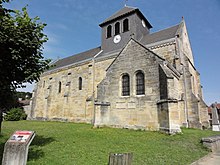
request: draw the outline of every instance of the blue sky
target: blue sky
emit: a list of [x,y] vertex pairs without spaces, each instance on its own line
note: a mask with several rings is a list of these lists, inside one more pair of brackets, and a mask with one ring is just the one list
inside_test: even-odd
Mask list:
[[[186,22],[195,61],[195,65],[201,76],[201,83],[203,87],[203,92],[206,103],[209,105],[214,102],[220,102],[220,74],[219,76],[220,50],[220,0],[149,0],[128,0],[127,5],[129,6],[138,7],[152,25],[151,33],[180,23],[182,15]],[[99,24],[114,13],[124,7],[125,0],[14,0],[6,6],[15,9],[19,9],[28,4],[28,11],[31,17],[39,16],[42,22],[47,23],[47,26],[44,32],[48,35],[49,41],[44,46],[44,57],[54,59],[66,57],[95,47],[99,46],[101,41],[101,30]],[[25,90],[31,90],[30,86]]]

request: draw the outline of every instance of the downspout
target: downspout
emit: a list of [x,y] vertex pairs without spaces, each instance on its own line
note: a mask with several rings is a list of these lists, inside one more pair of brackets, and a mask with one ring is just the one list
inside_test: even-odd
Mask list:
[[94,127],[95,123],[95,118],[96,114],[95,101],[95,58],[103,52],[103,50],[102,50],[96,54],[93,58],[92,61],[93,73],[92,88],[92,98],[93,112],[93,118],[92,123]]
[[185,116],[186,128],[190,127],[189,126],[189,120],[188,111],[187,106],[188,108],[187,101],[187,93],[186,95],[187,91],[186,86],[187,86],[186,79],[185,67],[183,61],[184,61],[183,56],[180,49],[180,44],[178,40],[179,36],[180,35],[176,35],[176,40],[178,48],[181,61],[180,62],[182,66],[183,74],[184,91],[184,112]]

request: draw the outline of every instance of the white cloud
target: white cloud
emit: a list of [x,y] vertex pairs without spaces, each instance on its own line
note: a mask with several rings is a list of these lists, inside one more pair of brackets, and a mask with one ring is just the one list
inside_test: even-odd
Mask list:
[[32,92],[34,88],[35,84],[36,83],[29,84],[31,83],[24,83],[23,85],[27,86],[24,88],[17,88],[17,91],[28,92]]

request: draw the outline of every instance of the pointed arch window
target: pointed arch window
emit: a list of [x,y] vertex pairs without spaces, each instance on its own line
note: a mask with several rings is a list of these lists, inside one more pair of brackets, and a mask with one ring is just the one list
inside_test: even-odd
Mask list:
[[130,78],[128,74],[124,74],[122,77],[122,96],[129,96],[130,94]]
[[110,24],[107,28],[107,38],[113,37],[112,36],[112,26]]
[[58,93],[61,93],[61,84],[62,86],[61,82],[59,82]]
[[115,35],[121,34],[120,33],[120,23],[118,21],[115,25]]
[[79,90],[82,90],[82,79],[83,78],[79,77]]
[[123,32],[125,32],[129,30],[129,20],[127,19],[126,18],[123,22]]
[[145,93],[145,84],[144,73],[140,71],[139,70],[136,74],[136,95],[144,95]]

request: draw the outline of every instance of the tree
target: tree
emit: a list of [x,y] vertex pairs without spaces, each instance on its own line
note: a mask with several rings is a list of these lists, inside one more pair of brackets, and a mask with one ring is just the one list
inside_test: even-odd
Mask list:
[[[0,0],[0,78],[0,116],[2,115],[2,111],[11,108],[12,99],[15,91],[17,87],[22,87],[22,83],[26,82],[31,83],[39,80],[40,74],[45,70],[49,68],[49,64],[50,60],[44,59],[42,52],[43,48],[43,44],[48,40],[46,35],[42,32],[46,24],[39,22],[39,17],[31,18],[29,16],[26,7],[23,8],[22,11],[14,10],[7,9],[3,7],[3,4],[8,2],[11,0]],[[0,125],[1,127],[1,120]]]

